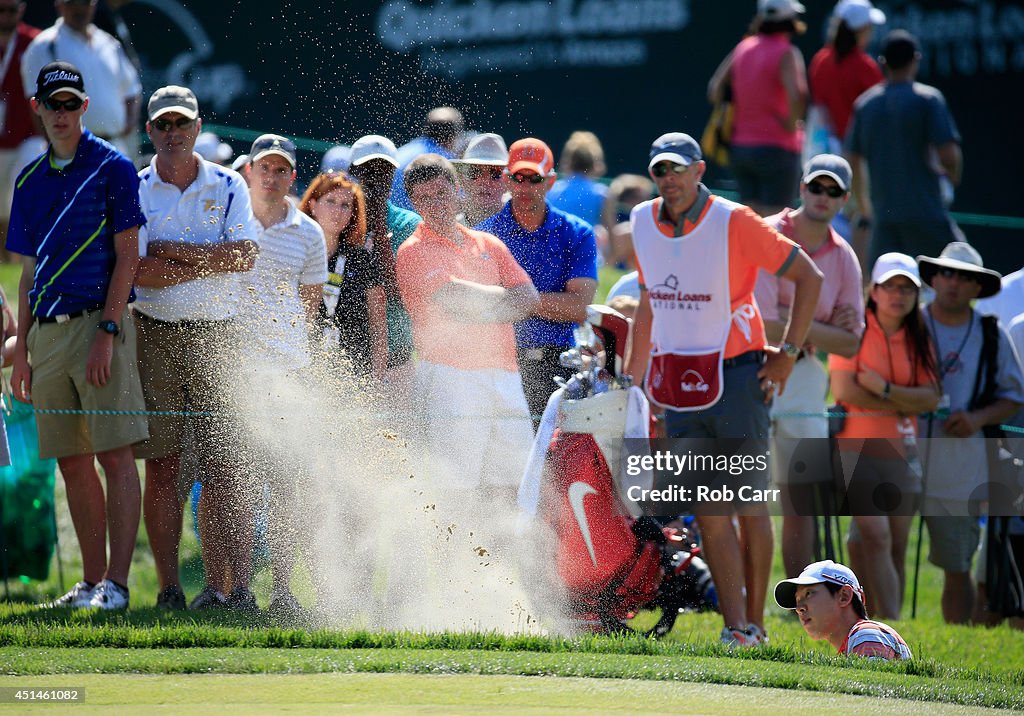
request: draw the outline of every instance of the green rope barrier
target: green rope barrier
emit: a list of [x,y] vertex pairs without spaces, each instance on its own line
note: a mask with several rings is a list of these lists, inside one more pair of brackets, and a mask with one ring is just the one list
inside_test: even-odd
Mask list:
[[[72,409],[39,409],[16,401],[11,407],[10,412],[61,415],[146,416],[209,417],[216,417],[218,413],[203,411],[168,411],[122,410]],[[854,416],[865,417],[888,417],[902,415],[893,411],[863,412],[852,413],[845,411],[830,412],[822,411],[787,411],[773,414],[773,419],[784,418],[817,418]],[[1024,435],[1024,428],[1005,424],[998,427],[1006,432]],[[452,416],[452,419],[467,419],[478,418],[497,419],[492,416]],[[935,417],[946,418],[946,414],[932,413],[922,413],[919,418]],[[501,419],[522,419],[516,416],[508,416]],[[537,420],[542,416],[531,416]],[[359,414],[365,416],[361,411]]]

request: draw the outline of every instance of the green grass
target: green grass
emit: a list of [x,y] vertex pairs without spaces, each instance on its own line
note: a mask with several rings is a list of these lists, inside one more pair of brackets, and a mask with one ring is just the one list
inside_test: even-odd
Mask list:
[[[772,642],[767,648],[731,653],[716,642],[721,619],[716,614],[682,615],[669,638],[657,642],[640,636],[567,638],[485,633],[382,633],[339,628],[298,629],[262,622],[250,624],[231,614],[163,613],[151,608],[158,586],[145,531],[140,529],[130,579],[133,609],[124,614],[38,610],[30,605],[57,594],[80,577],[81,564],[61,481],[57,480],[57,516],[61,559],[44,582],[11,581],[11,604],[0,604],[0,665],[21,684],[43,683],[66,686],[72,681],[52,675],[84,674],[319,674],[323,672],[576,677],[643,680],[677,688],[676,682],[780,688],[803,694],[823,693],[852,695],[809,702],[826,711],[856,694],[886,699],[877,703],[897,709],[900,699],[1024,710],[1024,638],[1006,627],[988,629],[948,626],[942,622],[939,601],[941,573],[926,563],[922,567],[918,618],[893,623],[916,653],[913,663],[884,664],[839,658],[828,645],[809,641],[793,616],[770,604],[766,624]],[[189,515],[182,541],[183,586],[191,597],[203,584],[201,558]],[[696,709],[740,711],[749,706],[800,711],[793,699],[775,702],[767,689],[762,695],[741,697],[735,705]],[[477,686],[465,686],[446,703],[481,706],[489,700],[475,700]],[[0,281],[13,299],[19,268],[0,264]],[[269,573],[259,572],[253,589],[264,606],[269,596]],[[602,268],[597,297],[601,300],[620,273]],[[226,677],[210,694],[223,693],[230,704],[239,687]],[[258,697],[246,691],[251,703],[274,702],[281,690]],[[136,703],[162,703],[146,687]],[[535,702],[540,710],[562,702],[546,697]],[[778,547],[771,582],[782,577]],[[916,527],[908,553],[908,572],[912,572]],[[708,692],[701,703],[718,703],[722,693]],[[636,626],[648,626],[656,616],[642,613]],[[281,686],[301,700],[307,693],[293,686]],[[398,688],[386,681],[377,687],[390,695]],[[16,683],[9,677],[0,677],[0,687]],[[565,702],[579,707],[585,699]],[[909,618],[909,586],[905,615]],[[118,688],[108,683],[108,695]]]
[[[921,711],[920,704],[887,696],[883,698],[780,689],[760,688],[754,693],[747,687],[683,682],[437,673],[425,674],[363,673],[226,675],[214,673],[182,675],[129,675],[81,674],[73,676],[0,678],[0,686],[74,688],[84,690],[84,702],[73,705],[76,712],[104,712],[111,706],[144,706],[149,711],[179,711],[184,707],[215,707],[218,713],[247,713],[295,709],[295,703],[319,712],[426,713],[451,713],[575,714],[590,716],[595,713],[657,714],[676,713],[726,713],[739,715],[778,712],[819,716]],[[995,709],[930,703],[928,714],[996,714]],[[18,710],[52,708],[49,704],[21,705]]]

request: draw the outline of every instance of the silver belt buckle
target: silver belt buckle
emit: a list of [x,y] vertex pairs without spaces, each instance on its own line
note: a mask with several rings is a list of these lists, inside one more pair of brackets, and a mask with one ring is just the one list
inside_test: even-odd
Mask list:
[[524,351],[524,358],[527,360],[536,361],[543,360],[544,356],[544,352],[543,349],[537,348],[531,348]]
[[68,314],[59,314],[54,317],[57,324],[62,324],[67,322],[71,320],[71,316]]

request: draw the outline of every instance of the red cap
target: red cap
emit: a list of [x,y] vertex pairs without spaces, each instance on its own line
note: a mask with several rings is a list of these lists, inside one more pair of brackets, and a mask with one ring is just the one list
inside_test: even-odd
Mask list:
[[533,138],[526,138],[514,142],[509,149],[508,171],[511,175],[524,170],[531,171],[543,176],[548,176],[554,173],[554,159],[552,151],[543,141]]

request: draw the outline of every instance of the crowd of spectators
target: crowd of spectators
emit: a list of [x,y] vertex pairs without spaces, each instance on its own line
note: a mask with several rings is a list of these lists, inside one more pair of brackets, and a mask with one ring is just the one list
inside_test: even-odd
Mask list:
[[[381,396],[396,430],[415,425],[436,482],[448,490],[487,494],[497,510],[508,511],[554,377],[572,376],[559,360],[595,298],[600,264],[629,271],[607,297],[636,319],[628,369],[662,413],[662,432],[670,438],[747,439],[774,457],[755,485],[782,491],[782,557],[790,578],[814,559],[815,515],[825,502],[854,517],[848,538],[851,562],[864,579],[841,603],[843,618],[901,617],[910,519],[920,511],[932,536],[930,560],[944,571],[943,612],[954,623],[973,617],[978,506],[985,510],[989,438],[1024,405],[1024,381],[1018,356],[1024,337],[1019,275],[999,280],[948,217],[948,189],[960,180],[959,134],[939,91],[914,81],[920,49],[912,35],[895,30],[883,42],[881,69],[864,51],[884,15],[865,0],[844,0],[836,7],[827,45],[811,62],[809,78],[791,36],[806,30],[795,0],[761,0],[749,34],[724,60],[709,83],[710,100],[731,93],[737,112],[731,159],[741,204],[713,195],[704,184],[702,148],[687,134],[672,131],[652,141],[645,172],[605,180],[605,155],[596,135],[573,132],[558,161],[545,140],[465,133],[463,113],[449,106],[429,111],[420,137],[400,147],[375,133],[329,151],[301,197],[296,195],[297,149],[289,137],[264,133],[232,164],[231,146],[203,130],[199,102],[187,87],[160,87],[144,106],[153,159],[136,174],[132,130],[143,103],[131,62],[103,66],[124,51],[91,24],[90,3],[57,1],[62,20],[41,34],[18,23],[24,4],[0,0],[0,42],[14,43],[3,81],[8,113],[0,140],[0,169],[8,251],[23,261],[17,318],[5,308],[4,332],[13,335],[13,395],[39,410],[78,409],[85,414],[38,414],[40,455],[58,459],[83,559],[84,577],[53,606],[128,607],[128,569],[140,520],[145,524],[157,568],[160,608],[186,608],[178,567],[185,485],[203,483],[198,515],[207,583],[190,607],[257,610],[251,587],[254,513],[260,508],[246,484],[268,484],[273,611],[299,612],[289,584],[299,546],[294,447],[265,440],[258,469],[237,463],[245,428],[232,416],[231,386],[303,382],[326,370],[347,376],[349,389]],[[723,502],[695,509],[720,599],[723,643],[743,647],[765,643],[764,608],[775,541],[767,506]],[[832,131],[829,150],[801,160],[808,104],[819,105]],[[830,390],[847,415],[832,456],[824,407]],[[832,227],[839,214],[856,209],[856,226],[874,237],[851,244]],[[812,590],[787,592],[778,603],[797,610]],[[144,494],[134,460],[145,459]],[[1001,324],[983,317],[983,305],[999,313]],[[105,411],[149,412],[126,419]]]

